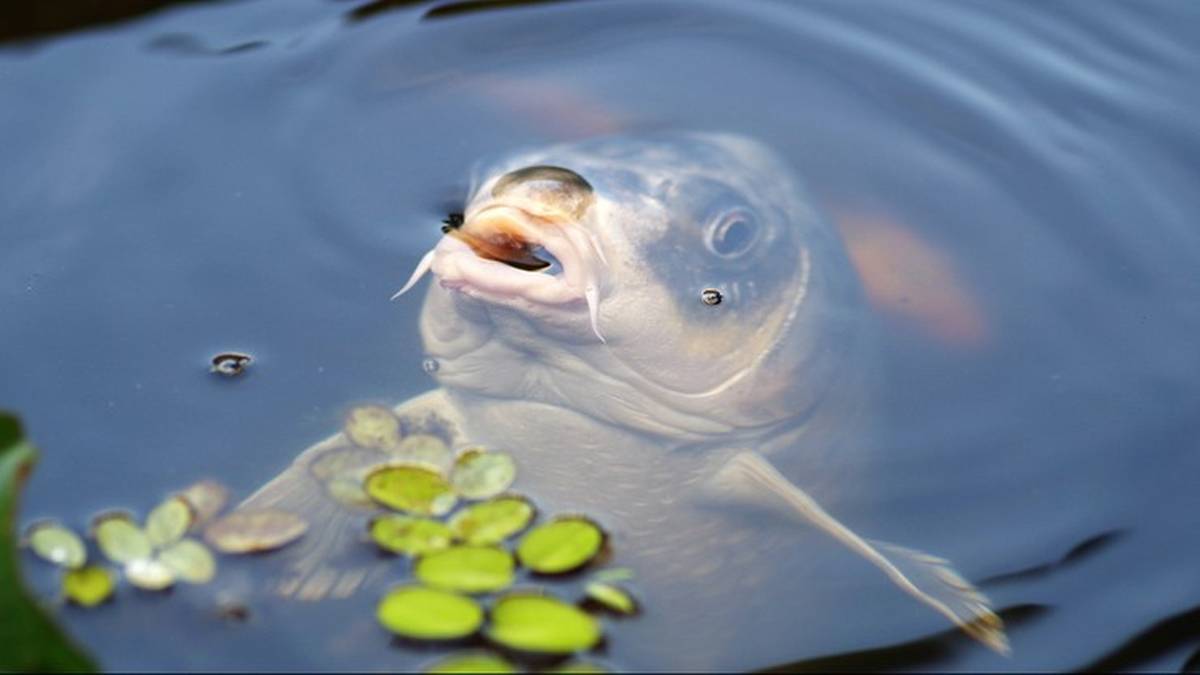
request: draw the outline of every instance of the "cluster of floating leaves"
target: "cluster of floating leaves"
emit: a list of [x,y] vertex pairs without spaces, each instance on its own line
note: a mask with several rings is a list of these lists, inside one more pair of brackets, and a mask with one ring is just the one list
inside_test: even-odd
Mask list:
[[[626,570],[600,570],[588,582],[578,603],[567,602],[538,586],[513,590],[520,568],[528,571],[536,581],[581,571],[604,557],[608,542],[604,531],[585,515],[559,515],[534,526],[539,513],[529,498],[509,491],[516,477],[516,464],[508,454],[473,446],[454,454],[442,439],[422,433],[403,438],[400,421],[387,408],[368,406],[352,410],[346,420],[345,435],[358,447],[387,451],[394,459],[365,473],[360,488],[368,499],[393,511],[370,519],[368,536],[381,550],[411,559],[413,579],[390,589],[377,606],[377,619],[384,628],[403,639],[453,643],[479,634],[504,653],[517,656],[567,657],[593,649],[604,639],[603,625],[590,610],[601,608],[621,616],[638,612],[637,602],[619,583],[630,578]],[[432,666],[432,672],[517,672],[518,668],[497,653],[474,651],[452,656]],[[578,661],[564,666],[577,672],[601,672],[594,664]]]
[[[217,573],[217,562],[209,546],[223,553],[248,553],[274,549],[291,542],[303,534],[308,524],[291,513],[279,511],[236,511],[214,521],[228,500],[228,490],[213,481],[200,481],[167,499],[151,510],[142,523],[127,511],[108,511],[93,517],[89,532],[90,538],[109,565],[88,562],[88,547],[83,538],[59,522],[50,520],[36,522],[27,527],[24,542],[37,556],[65,569],[60,589],[65,600],[84,607],[95,607],[112,597],[122,576],[131,586],[148,591],[164,591],[177,583],[202,584],[210,582]],[[188,535],[198,533],[202,528],[207,545]]]
[[[211,581],[216,573],[216,560],[207,547],[195,539],[186,536],[218,511],[228,498],[224,488],[210,481],[202,481],[167,499],[152,510],[140,526],[132,514],[122,511],[112,511],[100,514],[93,519],[89,533],[103,557],[133,586],[144,590],[159,591],[169,588],[178,582],[201,584]],[[118,576],[110,567],[97,563],[88,564],[88,548],[83,538],[59,522],[47,520],[33,523],[26,529],[25,542],[36,555],[65,569],[61,585],[62,595],[69,601],[84,607],[93,607],[110,598],[116,590]]]

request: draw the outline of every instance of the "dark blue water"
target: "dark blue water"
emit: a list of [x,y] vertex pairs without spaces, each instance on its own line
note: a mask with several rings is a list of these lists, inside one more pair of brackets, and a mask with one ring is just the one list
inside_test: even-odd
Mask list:
[[[438,235],[438,220],[462,204],[473,163],[512,149],[595,135],[667,128],[728,130],[756,136],[788,158],[847,241],[917,242],[859,260],[868,285],[887,286],[886,266],[927,269],[930,254],[945,265],[929,278],[876,298],[884,351],[878,410],[886,450],[870,460],[881,480],[840,505],[842,517],[893,540],[947,556],[1007,611],[1014,656],[1005,660],[955,635],[867,568],[847,572],[844,611],[779,606],[779,620],[797,622],[794,661],[844,655],[817,665],[930,669],[1180,668],[1200,645],[1200,502],[1195,489],[1200,463],[1200,117],[1200,6],[1184,2],[585,2],[431,9],[435,4],[259,0],[178,7],[128,21],[0,43],[0,406],[20,413],[44,455],[24,502],[27,517],[54,515],[80,527],[98,509],[122,504],[144,512],[172,490],[210,475],[244,496],[337,426],[345,407],[363,400],[400,401],[428,389],[416,325],[419,303],[387,301]],[[125,592],[114,605],[95,612],[66,611],[65,621],[109,668],[405,668],[431,655],[391,646],[369,616],[370,598],[322,609],[263,603],[247,623],[230,624],[212,616],[215,589],[187,588],[161,598]],[[632,621],[613,626],[606,660],[619,667],[671,667],[671,662],[639,662],[631,643],[655,640]],[[250,352],[257,359],[245,378],[222,380],[207,372],[209,357],[227,348]],[[242,580],[254,561],[229,561],[221,574]],[[769,665],[748,652],[743,667]],[[43,588],[49,573],[30,564]]]

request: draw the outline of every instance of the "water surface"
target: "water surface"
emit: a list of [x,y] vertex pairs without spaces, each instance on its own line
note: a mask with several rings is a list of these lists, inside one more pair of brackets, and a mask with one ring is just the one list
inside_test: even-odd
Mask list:
[[[861,563],[812,580],[844,598],[841,607],[772,607],[796,632],[795,643],[759,645],[748,635],[726,665],[749,667],[853,653],[818,665],[938,669],[1180,668],[1200,644],[1196,474],[1200,467],[1200,299],[1200,124],[1197,120],[1200,12],[1187,3],[563,2],[504,5],[257,0],[180,6],[126,20],[0,44],[0,406],[20,412],[44,455],[24,503],[27,516],[56,515],[80,527],[98,509],[122,504],[143,512],[169,491],[209,475],[245,495],[333,429],[347,406],[365,400],[400,401],[429,388],[416,327],[418,301],[386,301],[438,235],[438,220],[461,205],[475,161],[518,148],[596,135],[660,129],[711,129],[747,133],[771,144],[795,166],[829,220],[853,241],[867,232],[899,233],[947,263],[952,274],[877,304],[883,355],[877,405],[881,451],[868,457],[876,482],[848,488],[838,514],[862,532],[945,555],[1008,611],[1014,654],[1009,661],[968,643]],[[433,653],[391,646],[369,617],[370,597],[321,608],[263,602],[248,623],[230,624],[212,616],[215,589],[186,588],[160,598],[125,591],[114,605],[96,612],[66,611],[65,620],[109,668],[399,668],[421,663]],[[670,667],[635,647],[654,640],[633,621],[612,626],[606,659],[618,667]],[[230,382],[208,374],[208,357],[229,348],[257,358],[248,376]],[[948,285],[962,301],[949,319],[919,310]],[[222,577],[252,579],[254,561],[227,562]],[[868,264],[922,265],[901,248]],[[43,589],[50,574],[31,563],[29,572]]]

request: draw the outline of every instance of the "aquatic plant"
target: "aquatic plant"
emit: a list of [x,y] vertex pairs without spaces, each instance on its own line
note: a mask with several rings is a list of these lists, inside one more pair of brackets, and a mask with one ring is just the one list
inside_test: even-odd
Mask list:
[[19,574],[15,523],[19,492],[37,460],[37,450],[25,440],[20,424],[14,416],[0,412],[0,607],[4,607],[4,620],[0,621],[0,671],[17,671],[95,672],[96,664],[44,612],[25,589]]

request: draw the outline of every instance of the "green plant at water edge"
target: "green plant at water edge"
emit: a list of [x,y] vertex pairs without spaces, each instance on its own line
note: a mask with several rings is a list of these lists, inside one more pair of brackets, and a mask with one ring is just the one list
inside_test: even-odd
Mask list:
[[37,459],[37,450],[25,440],[18,419],[0,411],[0,606],[3,610],[3,618],[0,622],[0,671],[53,671],[96,672],[96,666],[37,605],[24,588],[19,571],[15,527],[18,498],[21,487]]

